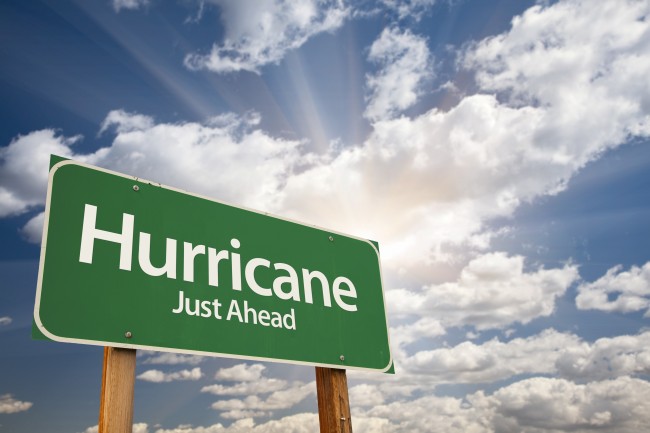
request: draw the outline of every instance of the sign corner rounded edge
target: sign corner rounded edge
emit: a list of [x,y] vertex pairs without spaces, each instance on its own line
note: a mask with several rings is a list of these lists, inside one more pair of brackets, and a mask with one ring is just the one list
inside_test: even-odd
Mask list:
[[52,179],[54,175],[54,174],[62,168],[67,165],[82,166],[82,167],[87,166],[87,165],[79,161],[74,160],[70,159],[66,159],[58,162],[51,167],[49,171],[49,175]]
[[35,309],[33,317],[35,323],[40,332],[44,335],[51,340],[59,342],[69,342],[68,338],[58,336],[49,331],[42,322],[40,315],[40,299]]

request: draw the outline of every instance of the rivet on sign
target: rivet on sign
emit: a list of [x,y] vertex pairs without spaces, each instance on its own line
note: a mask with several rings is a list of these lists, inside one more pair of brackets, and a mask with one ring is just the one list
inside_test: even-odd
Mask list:
[[125,332],[125,336],[128,340],[129,339],[132,337],[132,333],[130,331],[126,331],[128,332]]
[[137,192],[138,190],[139,192],[139,187],[138,185],[134,185],[133,188],[133,190]]
[[333,241],[334,240],[333,236],[329,236],[329,241]]
[[342,361],[346,360],[345,359],[344,355],[340,355],[339,359]]

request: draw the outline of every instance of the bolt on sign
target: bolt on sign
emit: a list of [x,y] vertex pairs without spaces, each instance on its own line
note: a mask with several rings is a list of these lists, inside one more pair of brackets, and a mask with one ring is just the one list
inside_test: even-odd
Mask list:
[[337,368],[388,371],[392,362],[390,353],[378,250],[372,242],[220,202],[144,180],[65,159],[53,165],[50,171],[34,320],[43,336],[56,341],[296,363]]

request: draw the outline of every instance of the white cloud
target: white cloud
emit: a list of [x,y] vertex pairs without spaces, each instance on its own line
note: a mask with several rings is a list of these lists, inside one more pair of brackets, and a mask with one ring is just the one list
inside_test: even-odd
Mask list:
[[531,433],[558,433],[562,431],[570,431],[583,433],[599,431],[618,433],[638,431],[650,424],[650,382],[624,377],[609,381],[576,384],[567,380],[537,377],[518,382],[497,390],[491,395],[485,395],[482,391],[459,398],[428,396],[406,401],[398,401],[374,407],[357,415],[354,420],[365,419],[384,420],[382,432],[409,433],[430,432],[432,426],[441,431],[456,433],[466,432],[483,433],[499,432],[504,433],[526,432]]
[[180,364],[197,365],[202,362],[205,358],[201,356],[193,355],[186,355],[168,352],[142,351],[138,351],[138,356],[145,356],[145,358],[142,362],[142,364],[176,365]]
[[3,316],[5,317],[0,317],[0,326],[6,326],[12,323],[12,318],[7,316]]
[[45,214],[44,212],[40,212],[30,219],[20,231],[23,236],[28,242],[37,244],[41,242],[43,233],[43,229]]
[[10,394],[0,395],[0,414],[8,414],[22,412],[29,410],[32,407],[33,403],[29,402],[25,402],[17,400]]
[[[250,129],[260,118],[253,114],[241,118],[234,116],[222,116],[218,119],[211,119],[205,123],[151,124],[146,116],[113,111],[109,113],[103,127],[114,127],[117,135],[112,145],[90,154],[75,153],[71,146],[81,137],[67,138],[56,134],[55,130],[41,130],[17,137],[6,147],[0,149],[0,218],[23,213],[35,207],[43,206],[46,194],[50,153],[113,169],[169,185],[183,188],[227,201],[260,209],[272,208],[279,198],[279,191],[293,167],[302,158],[299,150],[300,142],[272,138],[263,132]],[[29,240],[40,241],[43,216],[37,215],[22,231]]]
[[316,394],[316,386],[315,382],[306,383],[300,382],[295,382],[288,388],[273,392],[267,398],[261,398],[256,395],[250,395],[243,399],[238,399],[220,400],[213,403],[211,407],[216,410],[229,413],[231,417],[236,413],[265,412],[283,409],[288,409],[303,401],[306,397]]
[[367,77],[367,83],[370,93],[364,116],[373,121],[390,118],[413,105],[417,102],[421,87],[426,78],[431,78],[430,64],[431,56],[425,39],[408,31],[402,31],[396,28],[386,28],[371,46],[368,58],[371,62],[378,64],[381,68],[378,72]]
[[272,413],[268,412],[259,411],[243,410],[231,410],[230,411],[222,412],[220,416],[226,419],[243,419],[248,418],[246,419],[256,418],[268,416]]
[[614,145],[624,140],[628,134],[647,135],[650,131],[650,117],[647,113],[650,84],[645,79],[650,63],[647,47],[650,39],[647,18],[650,6],[646,1],[628,0],[621,1],[613,0],[600,2],[597,8],[589,1],[567,0],[549,6],[537,5],[527,10],[522,16],[515,18],[509,32],[480,42],[467,52],[464,65],[477,71],[477,80],[484,90],[509,93],[511,102],[520,105],[532,105],[542,107],[550,114],[546,126],[539,132],[548,135],[547,139],[561,139],[564,145],[557,149],[557,158],[569,157],[578,151],[583,156],[575,162],[582,164],[600,149]]
[[46,129],[15,137],[8,146],[0,148],[0,217],[16,215],[24,212],[33,206],[43,206],[46,192],[50,154],[54,154],[65,157],[70,157],[73,153],[71,147],[81,138],[78,136],[66,138],[59,135],[53,129]]
[[261,67],[267,64],[277,63],[290,51],[299,48],[310,38],[320,33],[334,30],[340,27],[349,13],[347,8],[338,0],[326,0],[322,1],[310,0],[289,1],[284,0],[242,1],[211,0],[221,8],[221,19],[225,29],[225,38],[222,44],[214,44],[210,52],[206,54],[192,53],[185,58],[185,65],[192,69],[205,69],[220,73],[247,71],[258,72]]
[[[587,2],[558,3],[552,6],[536,6],[516,22],[511,31],[468,48],[463,63],[470,71],[477,71],[479,89],[482,93],[468,96],[447,112],[434,110],[414,118],[402,118],[377,122],[371,135],[362,146],[343,150],[330,161],[289,178],[284,193],[284,206],[306,220],[368,235],[380,241],[386,262],[403,267],[408,274],[410,264],[453,258],[446,249],[450,244],[486,249],[490,237],[485,235],[485,222],[499,216],[510,216],[521,203],[562,190],[575,173],[606,150],[626,142],[631,135],[648,136],[650,89],[646,77],[650,72],[650,56],[645,48],[649,37],[647,20],[643,20],[645,4],[613,1],[595,9]],[[549,33],[562,42],[561,47],[552,49],[552,41],[538,43]],[[571,60],[568,66],[559,60],[565,55]],[[630,80],[620,80],[621,74]]]
[[[132,433],[149,433],[148,424],[144,423],[134,423],[132,427]],[[81,433],[98,433],[99,429],[97,425],[95,426],[89,427]]]
[[142,115],[135,113],[129,113],[123,110],[111,110],[102,123],[99,134],[101,134],[114,126],[117,133],[126,133],[134,131],[139,131],[148,129],[154,126],[154,121],[150,116]]
[[[392,344],[397,347],[407,345],[423,338],[429,338],[444,335],[446,332],[440,321],[431,317],[423,317],[410,324],[396,326],[390,330]],[[389,297],[388,301],[391,306],[389,308],[392,313],[392,304],[391,300],[395,297],[394,293],[405,293],[402,291],[390,291],[391,296]],[[406,311],[414,311],[411,304],[411,309]],[[407,299],[407,301],[412,299]]]
[[646,310],[647,316],[650,305],[650,261],[641,267],[632,266],[629,271],[623,271],[621,265],[609,269],[605,275],[592,283],[583,283],[578,288],[578,294],[576,298],[576,306],[582,310],[592,309],[604,311],[625,313]]
[[319,426],[318,421],[318,415],[303,413],[289,416],[276,420],[272,420],[258,425],[250,418],[241,419],[226,427],[221,424],[216,424],[209,426],[201,427],[181,426],[171,429],[157,429],[154,433],[260,433],[311,433],[318,430]]
[[573,383],[562,379],[542,378],[533,378],[519,382],[497,391],[487,399],[490,405],[496,406],[494,418],[492,422],[495,430],[505,433],[526,431],[535,432],[568,431],[585,432],[589,431],[630,432],[639,430],[650,425],[650,382],[623,377],[612,381],[594,382],[582,385]]
[[240,382],[229,386],[218,384],[204,386],[201,390],[201,392],[206,392],[218,395],[248,395],[268,393],[284,389],[288,386],[288,382],[284,380],[272,378],[260,378],[255,380],[246,382]]
[[111,0],[112,5],[115,11],[118,12],[123,9],[132,10],[136,10],[146,6],[149,4],[149,0]]
[[610,338],[601,338],[591,344],[587,343],[568,346],[562,350],[556,362],[557,372],[562,376],[577,380],[585,380],[606,379],[626,375],[650,375],[650,332],[645,332],[635,336],[627,335]]
[[416,21],[420,20],[425,13],[429,11],[436,2],[436,0],[382,0],[382,2],[387,8],[395,11],[399,19],[415,19]]
[[[433,425],[438,430],[450,433],[557,433],[564,431],[583,433],[602,431],[613,433],[630,433],[644,430],[650,423],[650,382],[626,377],[606,381],[577,384],[564,379],[557,379],[536,377],[517,382],[497,390],[489,396],[481,391],[459,398],[430,395],[413,399],[375,405],[366,409],[358,407],[353,414],[354,431],[380,433],[429,433]],[[318,414],[301,413],[258,424],[250,418],[241,419],[226,427],[220,424],[202,427],[182,426],[170,429],[157,429],[154,433],[305,433],[318,431]],[[143,423],[141,433],[147,432],[147,425]],[[85,433],[92,433],[97,431],[89,429]]]
[[351,371],[351,379],[375,383],[372,389],[380,392],[383,399],[390,400],[398,396],[412,396],[416,391],[432,393],[439,384],[473,384],[490,383],[534,375],[558,376],[572,381],[585,382],[629,376],[642,376],[650,374],[650,332],[599,339],[594,342],[587,342],[574,334],[547,329],[536,335],[504,341],[496,338],[480,343],[466,341],[452,347],[441,347],[434,349],[421,349],[422,341],[417,342],[412,350],[402,347],[392,348],[399,375],[377,377],[377,375]]
[[424,375],[428,383],[487,383],[505,379],[524,374],[553,374],[556,370],[556,362],[566,348],[578,346],[581,342],[577,336],[550,330],[546,330],[540,334],[526,338],[519,338],[504,342],[495,338],[482,344],[477,344],[468,341],[451,348],[442,348],[417,352],[400,362],[401,367],[408,373],[415,373],[422,380]]
[[362,384],[349,388],[349,402],[352,407],[366,407],[379,405],[384,403],[385,398],[382,392],[376,385]]
[[253,364],[251,365],[243,363],[244,364],[238,364],[232,367],[219,369],[215,375],[215,379],[236,382],[243,382],[256,381],[261,379],[263,371],[267,368],[261,364]]
[[199,366],[190,370],[184,370],[168,373],[163,372],[159,370],[148,370],[137,376],[138,379],[150,382],[160,383],[176,381],[184,381],[189,380],[194,381],[199,380],[203,375]]
[[446,326],[462,326],[471,325],[480,330],[495,328],[504,328],[515,323],[528,323],[535,318],[548,316],[554,312],[556,299],[564,294],[569,286],[578,278],[577,266],[567,264],[563,268],[553,269],[540,268],[531,272],[524,272],[524,258],[520,256],[509,257],[503,253],[488,253],[473,259],[461,272],[458,281],[429,286],[422,292],[414,292],[406,290],[391,291],[387,292],[387,308],[394,314],[411,314],[430,315]]
[[[290,383],[284,380],[264,377],[262,375],[266,367],[261,364],[239,364],[232,367],[220,369],[215,375],[215,379],[234,382],[240,381],[231,385],[215,384],[203,387],[200,391],[222,396],[247,396],[242,399],[219,400],[212,404],[213,409],[221,411],[221,417],[234,419],[253,418],[273,415],[273,410],[284,409],[289,409],[310,395],[314,394],[316,390],[314,382],[306,384],[302,382],[296,382]],[[260,398],[261,394],[269,394],[266,398]]]
[[381,432],[400,433],[419,433],[430,432],[434,425],[436,430],[451,433],[467,432],[472,433],[485,433],[490,432],[489,418],[490,412],[483,407],[473,408],[459,398],[443,397],[429,395],[424,397],[411,400],[401,400],[370,408],[366,411],[357,413],[353,420],[353,424],[362,419],[385,420]]

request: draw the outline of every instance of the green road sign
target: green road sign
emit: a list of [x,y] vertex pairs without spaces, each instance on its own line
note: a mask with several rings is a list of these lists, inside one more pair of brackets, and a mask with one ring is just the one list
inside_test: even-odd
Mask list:
[[391,361],[378,251],[370,241],[236,207],[154,183],[72,161],[60,161],[50,171],[44,231],[35,309],[35,324],[46,337],[56,341],[288,362],[330,367],[388,371]]

